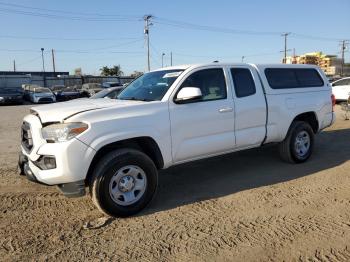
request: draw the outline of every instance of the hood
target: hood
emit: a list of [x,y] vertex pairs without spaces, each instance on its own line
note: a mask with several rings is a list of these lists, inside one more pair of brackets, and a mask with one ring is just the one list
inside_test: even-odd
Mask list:
[[54,94],[50,92],[47,92],[43,93],[32,93],[33,96],[37,97],[41,97],[54,96]]
[[129,105],[143,103],[139,101],[133,101],[106,99],[107,98],[96,99],[82,98],[80,99],[72,100],[70,101],[57,103],[38,106],[31,108],[31,112],[38,115],[40,118],[42,123],[53,122],[60,122],[72,116],[83,112],[105,108],[110,107],[124,107]]
[[22,90],[10,89],[0,89],[0,95],[9,96],[15,95],[16,96],[23,95],[23,91]]

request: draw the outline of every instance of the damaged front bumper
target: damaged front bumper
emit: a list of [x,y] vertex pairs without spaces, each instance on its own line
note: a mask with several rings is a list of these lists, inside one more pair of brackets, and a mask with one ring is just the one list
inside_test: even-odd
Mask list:
[[[64,196],[69,197],[80,197],[85,195],[85,182],[86,181],[82,180],[81,181],[71,182],[72,183],[57,184],[57,186],[63,194]],[[28,180],[32,182],[37,183],[48,186],[52,186],[39,181],[36,177],[33,171],[31,170],[28,157],[21,152],[19,153],[18,166],[20,173],[20,175],[25,176]]]

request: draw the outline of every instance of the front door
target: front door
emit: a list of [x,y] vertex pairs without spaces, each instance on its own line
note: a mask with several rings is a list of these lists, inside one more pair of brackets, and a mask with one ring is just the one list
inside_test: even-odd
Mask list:
[[184,87],[196,87],[201,89],[202,95],[201,99],[184,104],[177,104],[173,101],[169,101],[170,119],[171,123],[172,153],[174,162],[177,163],[213,155],[232,150],[235,146],[234,127],[234,106],[231,91],[226,87],[228,86],[225,77],[224,68],[210,68],[193,71],[185,78],[177,92]]

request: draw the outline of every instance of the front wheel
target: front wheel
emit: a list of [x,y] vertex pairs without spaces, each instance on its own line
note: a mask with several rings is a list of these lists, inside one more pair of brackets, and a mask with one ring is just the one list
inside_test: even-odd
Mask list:
[[300,163],[304,162],[311,156],[313,148],[314,140],[314,133],[311,127],[308,123],[301,121],[296,121],[292,123],[292,124],[285,139],[280,143],[279,148],[281,158],[285,161],[291,163]]
[[95,205],[104,213],[111,216],[124,217],[130,216],[135,214],[142,210],[152,199],[156,191],[158,178],[157,170],[153,162],[148,156],[141,152],[133,149],[120,149],[110,153],[101,159],[96,168],[90,183],[90,194]]

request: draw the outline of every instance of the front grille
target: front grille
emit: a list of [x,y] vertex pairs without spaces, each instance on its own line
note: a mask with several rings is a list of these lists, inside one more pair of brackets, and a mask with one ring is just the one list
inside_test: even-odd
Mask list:
[[43,97],[45,98],[41,98],[37,101],[40,102],[53,102],[53,99],[48,97]]
[[25,122],[23,122],[21,130],[21,143],[24,148],[27,152],[29,152],[31,151],[33,147],[33,143],[32,134],[31,132],[29,123]]

